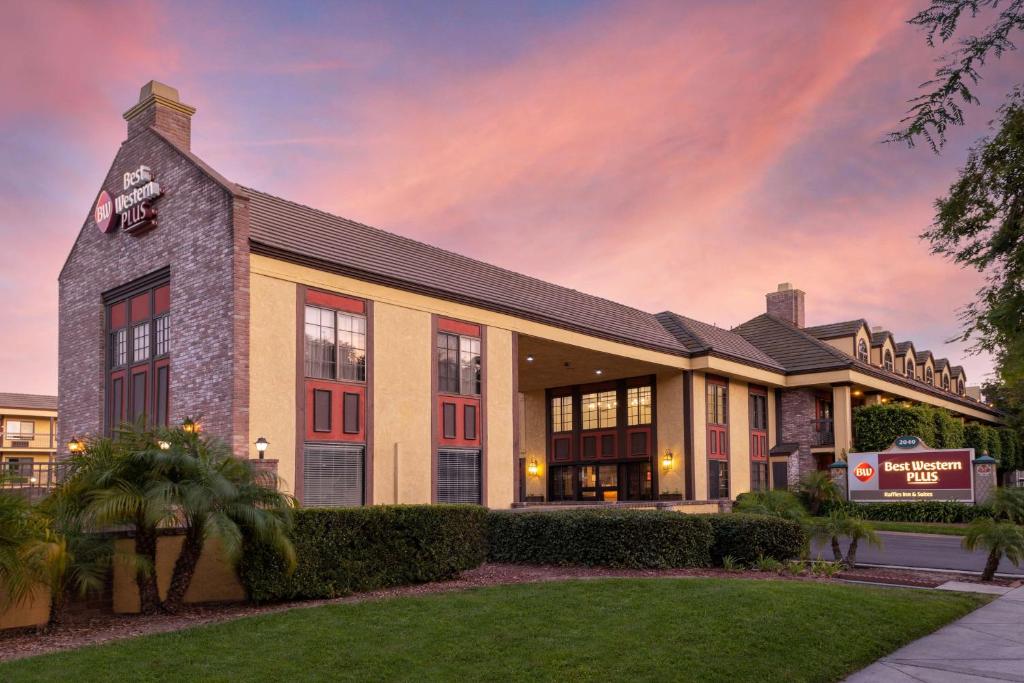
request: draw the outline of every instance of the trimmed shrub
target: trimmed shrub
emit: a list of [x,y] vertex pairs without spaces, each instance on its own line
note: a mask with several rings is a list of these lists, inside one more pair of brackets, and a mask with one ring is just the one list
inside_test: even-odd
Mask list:
[[954,417],[949,411],[938,408],[928,408],[933,414],[936,437],[934,447],[944,449],[963,448],[965,439],[964,432],[964,424],[961,420]]
[[495,562],[540,565],[575,565],[626,568],[676,568],[709,566],[712,541],[712,528],[704,517],[665,511],[639,510],[567,510],[561,511],[511,512],[491,512],[489,518],[489,559]]
[[[984,429],[987,434],[988,451],[990,456],[998,461],[1002,461],[1002,440],[999,432],[996,428],[989,426],[985,426]],[[976,452],[976,456],[981,454]]]
[[730,556],[737,562],[749,567],[766,557],[782,562],[799,557],[807,541],[806,533],[800,523],[776,517],[738,513],[726,514],[702,515],[710,524],[713,531],[713,542],[711,550],[711,559],[716,565],[721,565],[724,557]]
[[857,408],[853,411],[854,433],[856,437],[853,450],[860,452],[878,451],[889,447],[899,435],[916,435],[931,447],[937,442],[935,410],[924,406],[907,407],[893,404],[877,404]]
[[990,452],[989,444],[990,430],[985,426],[979,423],[970,423],[965,426],[965,441],[964,446],[968,448],[974,448],[976,458],[986,452]]
[[397,505],[339,509],[300,509],[295,511],[292,535],[299,566],[289,575],[282,560],[271,549],[248,542],[239,569],[240,578],[251,599],[258,602],[281,600],[330,598],[393,586],[442,580],[455,577],[459,572],[479,566],[485,561],[487,552],[487,510],[477,505]]
[[1020,438],[1017,432],[1009,428],[1005,428],[998,430],[1001,441],[1002,458],[1000,465],[1004,470],[1009,470],[1024,469],[1024,453],[1021,452],[1021,447]]
[[835,510],[843,510],[852,516],[858,516],[864,519],[878,521],[941,523],[967,523],[977,518],[992,516],[992,510],[985,506],[978,506],[952,501],[931,501],[888,503],[871,503],[861,504],[845,501],[827,503],[822,512],[824,516]]

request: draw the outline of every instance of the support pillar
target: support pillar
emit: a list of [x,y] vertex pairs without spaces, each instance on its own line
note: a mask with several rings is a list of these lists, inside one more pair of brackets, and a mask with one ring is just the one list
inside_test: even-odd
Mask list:
[[852,425],[852,402],[851,387],[848,383],[841,385],[834,385],[832,389],[835,450],[836,460],[845,460],[852,447],[853,430]]
[[838,460],[829,466],[829,472],[832,480],[839,491],[841,499],[845,501],[849,499],[848,484],[848,463],[844,460]]
[[984,505],[995,491],[997,486],[997,474],[996,470],[997,464],[995,459],[985,454],[975,458],[973,462],[974,474],[974,489],[975,505]]

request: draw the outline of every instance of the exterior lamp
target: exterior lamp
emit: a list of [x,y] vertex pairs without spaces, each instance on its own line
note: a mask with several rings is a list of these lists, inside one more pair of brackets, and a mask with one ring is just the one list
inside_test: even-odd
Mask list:
[[159,440],[157,443],[160,449],[165,451],[170,449],[171,445],[168,441],[164,440]]
[[200,427],[197,421],[196,421],[190,417],[186,417],[182,423],[182,429],[187,433],[193,434],[200,431]]
[[264,455],[270,443],[262,436],[256,440],[255,445],[260,460],[264,460]]
[[671,470],[673,463],[674,456],[671,450],[666,450],[662,460],[662,465],[665,471]]
[[534,356],[532,355],[527,355],[526,357],[526,361],[529,362],[533,362],[534,360]]
[[74,453],[81,453],[84,449],[84,443],[76,437],[71,437],[73,438],[69,440],[68,445],[69,452]]
[[536,459],[532,459],[527,466],[527,472],[529,476],[533,477],[537,477],[539,474],[539,466]]

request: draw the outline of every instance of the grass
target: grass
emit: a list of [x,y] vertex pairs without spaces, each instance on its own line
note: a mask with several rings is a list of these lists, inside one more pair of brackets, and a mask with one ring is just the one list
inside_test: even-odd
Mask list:
[[866,520],[878,531],[883,531],[960,536],[966,535],[967,524],[909,522],[886,521]]
[[985,603],[985,597],[958,593],[869,588],[838,584],[727,579],[609,579],[493,587],[462,592],[294,610],[0,664],[0,681],[179,681],[364,680],[427,681],[458,680],[626,680],[834,681]]

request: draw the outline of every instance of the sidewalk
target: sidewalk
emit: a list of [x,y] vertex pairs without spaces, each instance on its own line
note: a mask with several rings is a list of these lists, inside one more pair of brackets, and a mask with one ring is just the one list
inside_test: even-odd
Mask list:
[[941,683],[960,681],[971,683],[986,681],[1013,681],[1024,682],[1024,587],[1014,589],[978,610],[928,636],[920,639],[885,657],[847,679],[849,683]]

